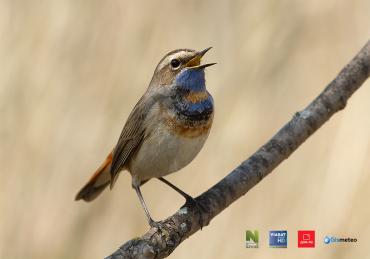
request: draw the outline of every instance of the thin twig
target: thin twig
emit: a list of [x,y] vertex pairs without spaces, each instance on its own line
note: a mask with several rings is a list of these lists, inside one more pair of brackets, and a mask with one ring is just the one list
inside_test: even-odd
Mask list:
[[[297,112],[291,120],[281,129],[264,145],[248,159],[244,161],[240,165],[214,186],[196,198],[203,209],[203,222],[207,225],[218,214],[243,195],[264,178],[285,159],[289,157],[302,143],[326,122],[332,115],[345,107],[348,99],[363,83],[369,77],[370,69],[370,40],[351,62],[345,66],[335,79],[331,82],[319,96],[301,112]],[[164,227],[160,229],[153,227],[141,237],[128,241],[106,259],[138,258],[163,258],[167,256],[184,240],[200,229],[199,222],[199,214],[196,208],[189,206],[183,206],[173,215],[167,218],[163,223]]]

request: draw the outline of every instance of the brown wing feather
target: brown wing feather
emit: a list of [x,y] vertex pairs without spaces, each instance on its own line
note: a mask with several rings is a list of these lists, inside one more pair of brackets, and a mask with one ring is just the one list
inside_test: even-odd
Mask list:
[[130,157],[139,147],[144,137],[145,130],[143,126],[143,122],[145,118],[145,114],[144,97],[142,97],[136,105],[128,118],[119,138],[118,142],[114,150],[113,154],[113,158],[110,172],[111,176],[110,188],[112,188],[118,175],[120,171],[124,169]]

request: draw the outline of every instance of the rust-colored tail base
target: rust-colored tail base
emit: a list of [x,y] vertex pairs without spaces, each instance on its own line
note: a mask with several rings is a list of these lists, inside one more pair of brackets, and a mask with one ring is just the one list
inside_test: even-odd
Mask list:
[[75,198],[75,200],[79,200],[82,199],[86,201],[91,201],[95,199],[110,183],[111,180],[110,171],[112,160],[112,151],[107,157],[103,164],[100,166],[87,183],[78,193]]

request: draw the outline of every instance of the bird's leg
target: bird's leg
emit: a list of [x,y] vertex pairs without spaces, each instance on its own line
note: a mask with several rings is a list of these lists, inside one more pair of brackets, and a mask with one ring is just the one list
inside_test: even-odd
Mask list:
[[184,197],[186,200],[187,201],[194,201],[194,198],[193,198],[189,195],[171,183],[165,179],[161,177],[159,178],[158,179],[169,186]]
[[169,186],[181,195],[186,199],[186,204],[193,205],[196,207],[200,215],[199,222],[200,227],[202,230],[203,224],[203,210],[200,205],[194,198],[177,187],[162,177],[157,178],[164,183]]
[[150,215],[149,211],[143,197],[141,193],[140,186],[133,185],[134,190],[135,189],[138,196],[141,204],[145,212],[148,222],[151,227],[156,227],[158,230],[160,227],[160,223],[153,220],[151,216]]

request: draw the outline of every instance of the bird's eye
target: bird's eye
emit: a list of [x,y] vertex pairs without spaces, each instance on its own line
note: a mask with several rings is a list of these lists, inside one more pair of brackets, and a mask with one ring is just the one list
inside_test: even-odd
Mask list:
[[176,69],[179,68],[179,67],[181,63],[178,59],[172,59],[170,63],[172,68]]

